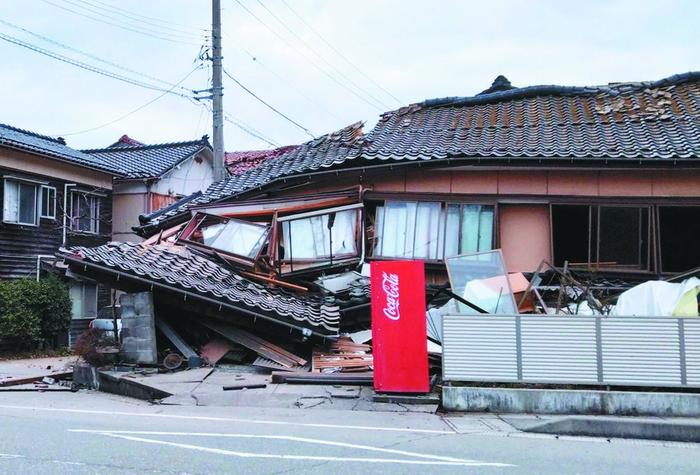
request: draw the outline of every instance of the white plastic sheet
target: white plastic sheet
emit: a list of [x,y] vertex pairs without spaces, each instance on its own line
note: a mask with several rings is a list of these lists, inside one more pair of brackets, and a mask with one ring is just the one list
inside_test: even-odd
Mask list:
[[[672,283],[664,281],[649,281],[636,286],[624,292],[619,296],[617,304],[612,313],[613,315],[628,316],[698,316],[697,304],[692,305],[700,288],[700,279],[693,277],[679,283]],[[691,305],[681,305],[682,299],[687,304],[690,299]],[[693,294],[686,295],[689,291]]]

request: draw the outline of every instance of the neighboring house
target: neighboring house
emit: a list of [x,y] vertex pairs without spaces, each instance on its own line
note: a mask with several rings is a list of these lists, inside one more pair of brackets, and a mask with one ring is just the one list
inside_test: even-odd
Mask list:
[[213,180],[213,159],[211,147],[206,136],[199,140],[151,145],[146,145],[125,135],[116,142],[107,148],[86,150],[82,151],[105,166],[120,169],[124,175],[115,179],[113,187],[113,223],[112,234],[114,240],[136,242],[141,240],[131,228],[139,225],[139,216],[152,213],[171,204],[181,198],[209,187]]
[[192,212],[215,204],[214,213],[226,213],[226,206],[258,197],[283,201],[312,192],[316,194],[363,186],[366,259],[423,258],[443,281],[445,256],[501,247],[510,271],[534,271],[543,258],[561,266],[565,261],[601,271],[641,276],[671,274],[700,265],[700,250],[694,240],[700,229],[700,73],[692,72],[652,82],[622,83],[591,87],[538,86],[515,88],[502,76],[489,89],[475,96],[433,99],[385,113],[371,132],[363,136],[358,124],[286,151],[239,175],[214,184],[203,194],[142,221],[144,235],[189,219]]
[[[117,170],[87,154],[68,147],[62,139],[56,139],[6,125],[0,125],[0,162],[2,213],[0,228],[0,279],[36,277],[40,270],[41,260],[53,260],[59,248],[78,245],[95,246],[109,241],[112,233],[111,194],[113,177],[121,176]],[[75,318],[96,317],[98,301],[105,306],[109,299],[106,289],[98,295],[98,289],[93,281],[71,281],[70,293],[73,299],[73,314]]]

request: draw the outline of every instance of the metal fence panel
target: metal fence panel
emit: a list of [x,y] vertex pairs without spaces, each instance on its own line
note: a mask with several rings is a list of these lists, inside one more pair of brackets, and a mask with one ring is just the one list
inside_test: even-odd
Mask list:
[[681,384],[680,365],[680,353],[677,318],[646,318],[637,320],[609,318],[602,319],[603,380],[607,383],[624,384],[646,384],[651,381],[660,384]]
[[540,316],[528,315],[448,315],[443,318],[443,376],[445,381],[473,381],[629,385],[662,386],[700,386],[700,318],[645,317]]
[[573,319],[569,317],[563,317],[521,316],[522,351],[522,375],[524,380],[538,380],[556,382],[598,383],[596,342],[596,324],[595,319]]
[[690,318],[685,318],[683,322],[685,341],[684,349],[686,366],[687,384],[692,385],[700,386],[700,319]]
[[449,341],[443,341],[443,363],[445,380],[454,380],[467,379],[475,381],[490,380],[494,378],[500,381],[518,381],[515,325],[513,319],[500,319],[488,320],[481,318],[471,318],[465,315],[455,315],[443,320],[443,332],[447,332],[450,336]]

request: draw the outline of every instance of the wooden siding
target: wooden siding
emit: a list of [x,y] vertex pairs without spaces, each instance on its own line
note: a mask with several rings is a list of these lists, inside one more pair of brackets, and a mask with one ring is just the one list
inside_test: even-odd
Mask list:
[[[52,178],[22,173],[22,177],[39,181],[56,188],[56,219],[40,218],[38,226],[20,225],[7,223],[0,221],[0,278],[4,279],[13,278],[36,277],[36,261],[38,255],[54,255],[62,244],[63,208],[63,194],[65,181]],[[111,195],[102,198],[99,235],[73,232],[69,230],[67,234],[67,246],[93,246],[102,244],[110,240],[111,232]],[[9,176],[21,176],[17,172],[0,169],[0,211],[4,205],[4,177]],[[82,187],[78,186],[80,190],[93,190],[89,186]]]

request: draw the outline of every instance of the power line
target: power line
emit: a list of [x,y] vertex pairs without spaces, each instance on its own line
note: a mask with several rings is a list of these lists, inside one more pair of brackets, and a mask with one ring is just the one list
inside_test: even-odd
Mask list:
[[170,42],[191,45],[198,45],[197,43],[180,40],[157,35],[145,31],[132,28],[107,21],[103,19],[88,15],[57,4],[47,0],[40,0],[57,8],[70,12],[76,15],[118,28],[145,36]]
[[[132,20],[122,13],[115,13],[101,6],[93,4],[85,0],[61,0],[62,3],[71,5],[85,11],[107,18],[120,24],[124,24],[130,27],[168,37],[176,38],[185,40],[200,39],[203,35],[190,32],[175,32],[167,31],[168,27],[163,27],[153,23],[147,22],[143,20]],[[151,31],[155,28],[167,29],[165,31]],[[147,25],[133,24],[133,22],[139,22],[144,23]]]
[[0,32],[0,39],[39,53],[52,58],[80,68],[89,71],[143,88],[164,92],[186,98],[192,98],[190,96],[157,86],[149,84],[115,73],[111,72],[71,58],[50,51],[23,41],[12,36]]
[[[114,6],[98,0],[93,0],[91,3],[84,0],[78,0],[82,3],[86,3],[96,8],[115,13],[136,21],[140,22],[159,28],[179,32],[183,34],[199,36],[203,32],[210,32],[207,29],[194,27],[187,25],[171,22],[152,17],[145,16],[135,12]],[[158,25],[157,23],[178,25],[178,28],[174,28],[170,26]],[[185,28],[180,28],[181,25]],[[197,34],[194,33],[196,30]]]
[[[145,104],[127,114],[108,123],[92,129],[92,131],[120,120],[146,107],[162,97],[168,94],[183,98],[192,102],[194,98],[190,95],[182,94],[173,90],[175,87],[167,89],[152,85],[87,64],[45,49],[6,34],[0,32],[0,40],[23,47],[49,57],[80,68],[89,71],[133,85],[147,89],[160,91],[162,94]],[[225,120],[233,124],[240,129],[252,136],[272,146],[279,146],[277,143],[263,136],[263,134],[244,122],[226,113]],[[173,86],[178,86],[194,72],[194,69],[182,80]],[[62,134],[65,135],[71,135],[84,132],[82,130],[72,134]]]
[[322,68],[305,54],[296,48],[283,37],[250,10],[239,0],[232,0],[236,3],[257,21],[264,27],[282,41],[286,46],[300,54],[308,62],[331,80],[367,104],[379,111],[383,111],[383,109],[367,99],[334,77]]
[[[98,0],[92,0],[96,3],[104,5],[109,7],[114,10],[125,12],[145,19],[155,21],[161,23],[197,30],[201,30],[202,29],[183,23],[175,22],[145,15],[136,13],[125,9],[120,8]],[[204,29],[205,32],[210,30]]]
[[[103,128],[120,121],[130,116],[152,104],[160,99],[177,87],[188,78],[197,70],[201,67],[197,66],[179,81],[170,89],[163,92],[158,96],[127,113],[115,119],[103,124],[91,128],[69,133],[58,134],[54,134],[54,136],[71,136],[89,132]],[[201,114],[200,119],[201,121]]]
[[240,87],[249,94],[261,103],[280,116],[300,129],[313,138],[316,136],[306,128],[283,113],[277,109],[261,98],[238,80],[234,77],[224,68],[223,71],[225,75],[233,81]]
[[358,90],[377,103],[385,108],[389,109],[390,107],[371,93],[358,84],[351,78],[345,74],[331,63],[306,42],[299,34],[290,27],[260,0],[256,0],[259,5],[265,10],[286,30],[294,37],[305,47],[310,51],[337,74],[351,84]]
[[[98,56],[73,47],[61,42],[8,22],[4,20],[0,19],[0,23],[25,33],[34,37],[53,44],[60,47],[80,54],[100,62],[145,78],[151,80],[172,86],[175,85],[174,84],[156,77],[145,74],[126,67],[122,65],[104,59]],[[191,91],[183,87],[177,87],[187,92],[191,92]]]
[[296,11],[289,4],[286,0],[281,0],[284,5],[311,31],[324,43],[341,58],[348,64],[361,74],[368,80],[381,90],[400,104],[402,105],[406,103],[400,99],[383,87],[349,59],[337,49]]
[[[286,87],[294,91],[310,103],[314,105],[327,114],[340,122],[344,122],[344,120],[339,116],[325,107],[320,103],[289,82],[287,78],[282,77],[281,75],[261,61],[258,56],[241,46],[236,47],[250,58],[254,62],[276,78]],[[225,31],[222,30],[223,35],[235,41],[239,41],[231,35],[230,35]]]
[[244,123],[240,123],[235,119],[231,117],[225,111],[224,118],[225,121],[231,123],[238,128],[248,134],[264,142],[273,147],[279,147],[280,145],[279,143],[275,142],[271,139],[267,139],[262,135],[254,131],[254,129],[249,129]]

